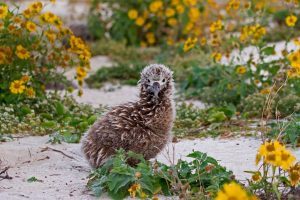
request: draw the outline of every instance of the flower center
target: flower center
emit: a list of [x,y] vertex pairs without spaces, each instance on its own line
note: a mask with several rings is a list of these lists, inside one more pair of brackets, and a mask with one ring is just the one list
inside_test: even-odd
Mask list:
[[282,153],[281,158],[283,161],[287,161],[290,156],[289,154]]
[[275,151],[275,148],[273,142],[272,144],[268,144],[266,147],[267,151],[272,152],[270,151]]

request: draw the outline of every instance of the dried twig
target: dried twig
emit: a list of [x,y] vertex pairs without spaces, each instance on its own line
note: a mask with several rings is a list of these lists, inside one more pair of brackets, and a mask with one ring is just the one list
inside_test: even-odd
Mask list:
[[60,150],[55,149],[47,146],[48,147],[42,148],[41,152],[48,151],[48,150],[52,150],[52,151],[60,153],[67,157],[71,159],[78,160],[76,159],[72,156],[68,155],[62,151]]
[[0,175],[6,173],[9,168],[10,167],[5,167],[1,172],[0,170]]
[[[8,179],[12,179],[12,177],[8,175],[8,173],[7,172],[10,167],[6,167],[1,171],[0,172],[0,180]],[[1,175],[1,174],[5,174],[6,175]]]

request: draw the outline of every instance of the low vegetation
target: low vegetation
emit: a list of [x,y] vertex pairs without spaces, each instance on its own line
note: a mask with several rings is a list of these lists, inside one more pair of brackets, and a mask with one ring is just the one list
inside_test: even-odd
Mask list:
[[88,128],[101,114],[105,110],[101,106],[97,109],[93,108],[89,105],[79,104],[73,98],[68,96],[62,97],[56,94],[50,94],[45,98],[38,98],[25,100],[17,105],[9,104],[1,104],[0,107],[1,114],[0,119],[0,132],[2,136],[13,134],[21,134],[42,135],[51,134],[50,141],[54,143],[63,141],[73,143],[78,143],[82,135]]
[[[125,153],[123,150],[119,150],[115,156],[109,160],[101,167],[92,172],[87,186],[99,197],[106,191],[112,199],[122,199],[127,196],[143,198],[157,198],[157,194],[163,194],[167,196],[174,195],[179,195],[180,198],[187,199],[199,198],[210,199],[214,197],[223,184],[228,183],[235,179],[232,173],[222,166],[213,158],[208,156],[207,154],[196,151],[186,156],[192,160],[189,162],[180,160],[172,165],[169,166],[156,161],[152,163],[144,160],[143,157],[132,152]],[[135,167],[129,166],[126,162],[127,159],[137,159],[141,162]]]

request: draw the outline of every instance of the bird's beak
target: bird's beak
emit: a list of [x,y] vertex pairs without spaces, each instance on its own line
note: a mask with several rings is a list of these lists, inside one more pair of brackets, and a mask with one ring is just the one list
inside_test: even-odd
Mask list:
[[158,98],[158,94],[160,90],[160,84],[158,82],[154,82],[152,86],[151,85],[151,90],[156,98],[157,96]]

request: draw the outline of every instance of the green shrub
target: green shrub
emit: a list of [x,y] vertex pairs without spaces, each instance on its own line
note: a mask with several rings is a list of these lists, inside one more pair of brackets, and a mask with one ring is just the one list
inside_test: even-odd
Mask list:
[[279,137],[284,143],[288,143],[293,145],[293,147],[295,147],[299,146],[300,142],[300,116],[299,114],[295,114],[289,121],[283,121],[275,123],[271,123],[271,129],[268,133],[270,137],[274,138],[278,138]]
[[[173,195],[178,195],[185,199],[199,199],[204,197],[211,199],[216,195],[217,191],[221,188],[223,184],[230,182],[233,178],[232,172],[221,166],[214,158],[207,156],[207,154],[196,151],[189,154],[187,157],[193,160],[189,162],[180,160],[174,165],[169,166],[156,161],[152,163],[145,161],[141,155],[130,152],[125,153],[124,150],[119,150],[116,155],[110,159],[101,167],[97,169],[90,174],[90,178],[88,186],[98,198],[106,191],[112,199],[122,199],[127,196],[143,198],[151,197],[156,194]],[[135,167],[129,166],[125,161],[130,158],[139,159],[140,163]]]
[[[200,109],[190,104],[181,103],[176,106],[176,118],[174,123],[173,132],[176,137],[192,136],[201,133],[202,128],[207,126],[211,126],[211,130],[214,130],[213,126],[231,119],[235,114],[235,107],[233,106],[213,107],[205,109]],[[213,136],[213,135],[208,133],[208,135]]]
[[0,104],[0,133],[5,134],[26,134],[37,135],[54,134],[51,136],[52,142],[57,142],[64,141],[74,143],[79,142],[82,135],[104,110],[102,107],[95,109],[88,105],[80,104],[76,102],[73,98],[67,96],[63,97],[54,94],[50,94],[45,98],[26,99],[17,104]]
[[288,116],[294,113],[300,113],[300,97],[294,94],[288,94],[287,96],[283,96],[279,98],[277,105],[277,108],[279,112],[281,118],[282,117]]
[[[259,93],[255,93],[253,94],[248,96],[244,99],[242,100],[240,106],[239,104],[239,108],[243,113],[244,117],[250,118],[253,117],[261,117],[265,107],[265,109],[267,108],[266,101],[268,96],[264,94]],[[270,108],[269,112],[271,112],[271,115],[274,111],[275,106],[275,102],[274,99],[270,99],[270,104],[269,102]]]
[[127,64],[118,64],[120,65],[109,67],[104,67],[100,69],[94,74],[87,78],[86,83],[90,86],[88,87],[99,88],[106,82],[113,82],[118,81],[122,83],[123,84],[133,85],[137,85],[137,83],[140,78],[140,73],[144,67],[146,65],[140,64],[135,64],[131,65]]

